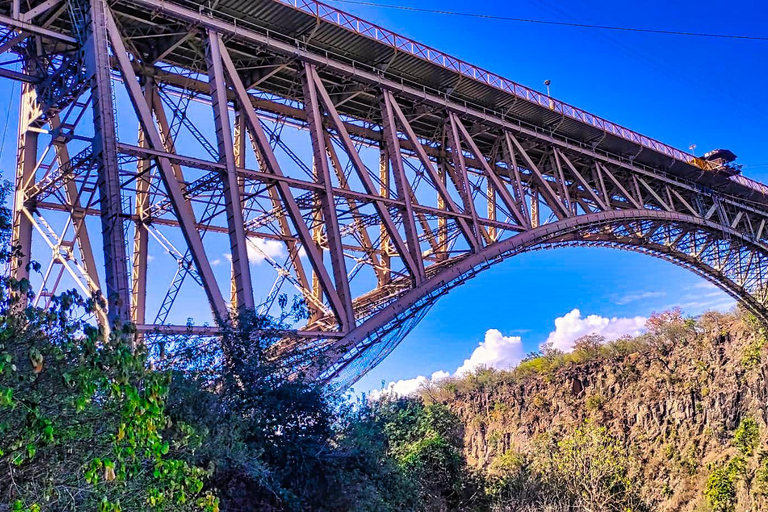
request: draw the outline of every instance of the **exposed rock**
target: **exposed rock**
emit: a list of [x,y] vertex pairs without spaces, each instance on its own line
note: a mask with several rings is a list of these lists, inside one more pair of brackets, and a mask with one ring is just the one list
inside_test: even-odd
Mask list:
[[[554,369],[526,371],[525,365],[511,372],[486,371],[445,385],[436,398],[447,403],[464,421],[466,454],[470,463],[479,468],[488,467],[494,459],[508,450],[524,452],[530,449],[536,436],[545,432],[566,431],[588,420],[601,424],[637,450],[647,495],[657,510],[705,510],[703,491],[712,464],[717,464],[733,455],[733,432],[745,416],[753,417],[760,426],[761,444],[749,461],[752,472],[759,462],[759,451],[766,448],[766,421],[768,368],[762,366],[764,338],[762,331],[742,314],[724,315],[709,312],[694,325],[689,322],[672,335],[675,344],[661,349],[650,342],[628,353],[602,355],[564,363]],[[737,510],[764,510],[746,478],[741,485]],[[759,357],[757,364],[746,364],[745,351],[756,348]]]

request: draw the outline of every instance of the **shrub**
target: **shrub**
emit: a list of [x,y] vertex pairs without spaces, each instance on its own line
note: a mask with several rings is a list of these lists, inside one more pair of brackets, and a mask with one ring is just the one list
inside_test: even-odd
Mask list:
[[741,421],[734,433],[732,442],[734,447],[736,447],[744,456],[751,456],[756,446],[759,439],[759,427],[756,421],[751,417],[744,417]]
[[742,365],[745,370],[756,368],[760,365],[762,358],[762,351],[766,343],[766,336],[763,328],[760,328],[757,333],[749,343],[745,347],[742,356]]
[[601,410],[604,405],[605,401],[604,397],[600,393],[595,393],[595,394],[588,396],[585,403],[587,411],[592,411]]
[[603,427],[598,427],[586,421],[583,426],[560,438],[546,436],[537,444],[536,455],[536,467],[547,485],[567,493],[579,510],[593,510],[618,511],[643,509],[644,505],[639,496],[641,481],[632,473],[636,463],[629,454],[627,449]]
[[709,504],[714,512],[732,512],[735,510],[737,491],[737,484],[739,479],[745,470],[746,464],[743,458],[737,457],[727,463],[716,468],[711,472],[707,479],[705,487],[704,494]]
[[762,496],[768,496],[768,453],[762,451],[760,454],[759,466],[755,472],[755,493]]

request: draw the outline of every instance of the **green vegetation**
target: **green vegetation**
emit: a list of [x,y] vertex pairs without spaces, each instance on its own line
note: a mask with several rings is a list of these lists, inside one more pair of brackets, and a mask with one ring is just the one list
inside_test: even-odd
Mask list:
[[704,493],[713,512],[730,512],[735,511],[737,491],[737,483],[744,473],[746,468],[746,464],[743,458],[737,457],[732,459],[728,462],[717,467],[711,472],[707,479]]
[[757,330],[757,334],[754,338],[745,348],[742,357],[742,365],[746,371],[759,367],[762,360],[762,352],[766,342],[765,330],[760,326]]
[[753,417],[744,417],[734,432],[733,439],[733,444],[743,455],[748,457],[752,455],[754,450],[757,445],[759,438],[759,426]]
[[[102,512],[153,510],[197,510],[330,511],[485,510],[489,505],[483,480],[468,467],[464,458],[460,422],[446,406],[410,399],[357,404],[295,376],[267,356],[285,322],[299,319],[303,309],[296,303],[279,319],[242,315],[215,345],[192,339],[160,350],[138,342],[131,326],[113,330],[108,336],[87,322],[100,303],[69,292],[54,298],[48,308],[24,307],[22,299],[34,297],[28,281],[0,278],[0,510],[28,511],[95,510]],[[0,235],[6,244],[10,225],[7,209],[0,210]],[[0,263],[19,255],[11,251],[3,251]]]
[[[196,339],[178,340],[166,348],[143,343],[129,324],[106,334],[89,323],[100,299],[85,300],[72,291],[53,298],[49,308],[22,307],[22,298],[35,296],[28,280],[0,279],[0,512],[85,511],[350,511],[519,512],[579,510],[613,512],[679,509],[720,512],[768,509],[768,449],[762,436],[764,392],[760,367],[766,337],[762,326],[748,312],[708,313],[694,320],[675,310],[651,316],[645,334],[608,342],[600,336],[584,336],[568,354],[545,347],[508,371],[481,369],[458,378],[445,379],[416,397],[381,396],[376,400],[353,400],[300,378],[269,356],[281,330],[304,317],[301,304],[280,299],[284,312],[278,319],[243,314],[214,342]],[[7,246],[10,223],[7,209],[0,210],[0,247]],[[0,250],[0,264],[18,256],[13,250]]]

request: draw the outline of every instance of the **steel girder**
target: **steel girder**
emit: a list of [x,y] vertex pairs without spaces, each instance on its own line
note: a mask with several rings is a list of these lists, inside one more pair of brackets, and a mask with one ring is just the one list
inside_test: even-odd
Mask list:
[[[99,295],[105,282],[110,319],[132,319],[144,340],[188,334],[215,334],[217,323],[228,321],[231,309],[276,311],[279,295],[289,289],[305,300],[311,316],[305,328],[277,348],[305,353],[310,374],[349,384],[385,357],[441,295],[493,264],[522,251],[573,244],[606,246],[638,251],[674,262],[708,278],[766,320],[765,271],[768,205],[717,191],[668,167],[653,168],[635,163],[631,156],[608,154],[588,142],[565,139],[553,127],[533,126],[462,103],[316,51],[289,35],[273,37],[189,10],[174,2],[120,0],[109,7],[103,0],[71,1],[45,9],[33,1],[31,11],[0,19],[6,30],[1,50],[20,56],[24,69],[2,75],[24,81],[19,135],[13,241],[25,250],[12,271],[25,278],[35,230],[52,252],[41,282],[44,298],[73,283],[85,293]],[[197,285],[211,309],[214,327],[194,328],[169,323],[182,286],[191,291]],[[161,248],[177,270],[152,323],[148,290],[153,284],[150,247]],[[104,237],[100,244],[90,238],[87,219],[100,216]],[[48,33],[61,16],[72,18],[73,34]],[[231,270],[225,279],[215,266],[224,250],[231,255]],[[366,115],[351,115],[350,106],[370,105]],[[141,20],[139,8],[151,7],[152,19]],[[130,106],[113,101],[117,93],[130,100]]]

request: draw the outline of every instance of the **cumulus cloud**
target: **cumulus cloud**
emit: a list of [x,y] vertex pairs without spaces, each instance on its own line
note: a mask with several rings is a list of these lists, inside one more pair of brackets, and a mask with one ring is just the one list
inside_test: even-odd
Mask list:
[[275,240],[270,240],[252,237],[248,239],[248,257],[250,262],[257,264],[262,262],[268,257],[274,259],[283,257],[287,254],[286,251],[285,246],[282,242]]
[[385,395],[396,396],[407,396],[415,393],[431,384],[450,377],[448,372],[440,370],[433,373],[430,377],[420,376],[410,379],[405,379],[391,382],[384,388],[380,390],[372,390],[369,394],[370,398],[375,400]]
[[[478,344],[468,359],[452,373],[445,371],[437,371],[430,377],[423,376],[391,382],[384,389],[371,391],[369,395],[373,400],[385,395],[408,396],[434,383],[452,376],[460,377],[480,368],[509,369],[519,364],[525,356],[521,336],[505,336],[497,329],[489,329],[485,334],[484,340]],[[555,330],[550,333],[547,340],[553,347],[566,352],[572,350],[574,341],[583,335],[594,334],[602,335],[608,340],[616,339],[626,334],[637,335],[643,330],[646,321],[645,317],[623,318],[608,318],[597,315],[582,316],[577,308],[555,320]]]
[[520,336],[503,336],[499,330],[495,329],[490,329],[486,332],[484,341],[477,346],[471,355],[456,371],[456,375],[463,375],[481,367],[501,369],[506,369],[516,365],[523,359],[525,355],[522,345],[522,340]]
[[574,309],[570,312],[555,320],[555,330],[550,333],[546,341],[551,347],[565,352],[572,350],[576,339],[591,334],[603,335],[607,340],[613,340],[625,335],[637,335],[643,330],[647,318],[639,316],[628,318],[608,318],[597,315],[589,315],[583,318],[579,309]]
[[[479,368],[487,368],[506,369],[516,365],[524,358],[521,336],[504,336],[498,329],[489,329],[486,333],[484,339],[474,350],[468,359],[452,374],[459,377]],[[451,373],[441,370],[433,373],[430,377],[422,376],[390,382],[384,389],[371,391],[370,396],[374,400],[384,395],[408,396],[432,384],[450,377]]]

